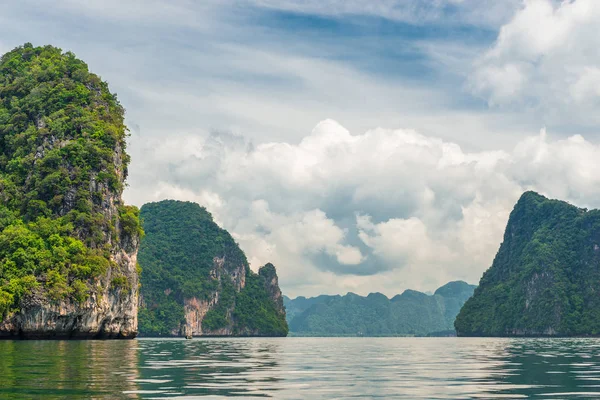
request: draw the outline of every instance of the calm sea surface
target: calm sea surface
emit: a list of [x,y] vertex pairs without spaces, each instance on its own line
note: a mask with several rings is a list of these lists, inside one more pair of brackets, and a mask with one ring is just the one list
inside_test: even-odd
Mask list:
[[389,398],[423,399],[452,398],[600,398],[600,339],[477,339],[455,338],[297,338],[251,339],[140,340],[124,341],[0,341],[0,399],[57,398],[74,399],[83,398],[188,399],[239,396],[245,398],[271,397],[276,399]]

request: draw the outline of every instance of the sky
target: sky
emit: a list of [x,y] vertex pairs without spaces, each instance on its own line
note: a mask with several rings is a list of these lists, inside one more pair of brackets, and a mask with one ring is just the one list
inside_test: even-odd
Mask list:
[[283,293],[289,296],[381,292],[391,297],[407,288],[431,292],[451,279],[477,283],[497,253],[512,206],[524,191],[531,190],[587,208],[600,208],[600,33],[600,3],[596,0],[371,0],[201,0],[0,0],[0,54],[29,41],[35,45],[50,44],[75,53],[109,84],[127,110],[126,121],[131,133],[128,150],[132,157],[125,201],[137,205],[169,198],[194,201],[206,207],[221,226],[229,230],[245,252],[254,270],[270,261],[276,265]]

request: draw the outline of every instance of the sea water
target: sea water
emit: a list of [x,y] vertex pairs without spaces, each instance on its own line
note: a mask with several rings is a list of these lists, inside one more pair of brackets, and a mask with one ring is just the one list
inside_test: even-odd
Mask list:
[[0,398],[15,399],[41,398],[54,399],[104,398],[109,399],[181,399],[238,397],[245,398],[308,399],[404,398],[409,399],[527,398],[600,398],[600,339],[421,338],[291,338],[174,339],[146,339],[115,341],[0,341]]

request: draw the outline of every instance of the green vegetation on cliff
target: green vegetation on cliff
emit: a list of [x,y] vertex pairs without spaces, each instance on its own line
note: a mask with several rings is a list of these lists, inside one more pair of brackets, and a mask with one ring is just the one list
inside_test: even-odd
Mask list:
[[185,301],[192,299],[209,304],[209,309],[201,323],[203,334],[266,335],[282,336],[288,333],[282,304],[278,306],[277,299],[269,292],[270,282],[265,275],[272,272],[276,280],[274,267],[264,266],[258,275],[250,270],[246,257],[229,233],[214,222],[210,213],[196,203],[168,200],[144,205],[141,210],[141,216],[146,234],[140,246],[139,262],[142,267],[142,306],[139,313],[139,334],[149,336],[183,334],[186,324]]
[[269,274],[275,274],[275,269],[270,263],[259,270],[259,274],[252,273],[247,276],[245,286],[237,296],[234,317],[238,326],[243,327],[252,332],[262,332],[269,333],[275,336],[286,336],[288,332],[288,326],[285,317],[280,311],[284,309],[282,296],[277,300],[274,299],[272,293],[268,291]]
[[[0,57],[0,320],[8,313],[19,310],[21,298],[33,291],[51,301],[68,300],[79,302],[85,301],[99,283],[96,279],[115,266],[110,256],[116,242],[129,241],[141,233],[137,209],[119,203],[129,159],[125,151],[126,129],[123,120],[124,111],[116,97],[99,77],[89,72],[87,65],[72,54],[51,46],[39,47],[26,44]],[[109,220],[102,212],[110,205],[118,206],[120,212]]]
[[527,192],[522,195],[510,215],[503,241],[491,267],[485,272],[474,295],[464,306],[457,317],[455,324],[458,334],[465,336],[483,336],[600,335],[600,297],[597,292],[600,279],[600,211],[581,209],[562,201],[548,199],[534,192]]
[[365,297],[350,293],[344,296],[328,296],[324,295],[313,298],[298,297],[292,300],[285,297],[285,301],[290,329],[293,334],[327,336],[350,335],[381,336],[412,335],[423,336],[433,334],[452,334],[454,318],[463,304],[472,294],[475,287],[459,280],[442,286],[432,296],[413,290],[408,290],[390,299],[379,293],[372,293]]

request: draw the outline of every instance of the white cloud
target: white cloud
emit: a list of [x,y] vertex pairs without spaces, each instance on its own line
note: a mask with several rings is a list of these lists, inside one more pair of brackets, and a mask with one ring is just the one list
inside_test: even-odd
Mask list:
[[349,290],[364,293],[377,290],[392,295],[408,288],[431,290],[450,280],[459,279],[477,282],[481,274],[490,264],[498,248],[510,210],[523,190],[533,189],[549,196],[569,200],[582,207],[600,207],[600,147],[577,135],[564,140],[551,140],[545,132],[523,139],[510,151],[467,152],[455,143],[423,135],[411,130],[377,128],[356,136],[333,120],[324,120],[298,143],[272,142],[251,145],[242,138],[226,134],[215,134],[203,141],[193,136],[173,136],[151,142],[145,152],[133,158],[132,173],[138,185],[125,193],[128,200],[138,203],[166,198],[193,200],[205,205],[222,225],[233,233],[255,268],[269,261],[277,264],[284,290],[291,295],[345,292]]
[[251,204],[251,214],[252,222],[259,225],[259,231],[270,244],[270,246],[281,247],[295,255],[313,255],[324,252],[334,257],[339,264],[346,265],[359,264],[363,258],[360,250],[352,246],[342,244],[347,233],[338,227],[333,220],[329,219],[323,211],[317,209],[306,211],[294,212],[286,215],[272,212],[266,200],[257,200]]
[[449,262],[453,252],[441,241],[437,242],[428,235],[428,228],[423,221],[415,217],[404,219],[393,218],[378,224],[373,224],[368,216],[357,216],[358,237],[373,250],[373,254],[381,257],[391,263],[396,263],[402,265],[417,265],[433,264],[437,268],[440,264]]
[[538,111],[547,121],[565,124],[583,119],[587,125],[597,125],[600,120],[593,111],[597,105],[600,94],[600,75],[597,66],[600,62],[600,37],[597,33],[597,28],[600,23],[600,2],[593,0],[556,1],[552,0],[527,0],[508,23],[501,27],[496,41],[492,47],[476,61],[473,73],[470,78],[469,86],[474,93],[483,97],[492,105],[524,108]]
[[[509,211],[521,192],[529,188],[588,207],[599,206],[598,147],[577,135],[558,141],[543,134],[521,139],[545,124],[556,137],[598,126],[597,101],[600,89],[599,3],[591,0],[566,1],[534,0],[525,2],[509,20],[521,0],[349,1],[327,0],[302,2],[261,0],[234,2],[176,0],[172,2],[129,0],[58,1],[50,8],[41,0],[25,0],[6,4],[0,17],[0,52],[29,41],[38,44],[50,43],[74,51],[110,84],[128,110],[128,122],[133,134],[129,151],[132,156],[127,200],[136,204],[167,198],[191,200],[206,206],[220,224],[230,230],[243,247],[254,267],[272,260],[279,268],[283,288],[288,295],[380,291],[393,295],[407,288],[431,290],[451,279],[477,280],[497,250]],[[281,20],[261,25],[270,8],[331,17],[349,33],[330,36],[317,28],[304,35],[281,26]],[[485,38],[463,43],[470,36],[489,35],[488,28],[504,24],[493,47],[474,64],[468,87],[495,107],[489,110],[459,90]],[[380,17],[411,25],[415,33],[390,38]],[[430,38],[431,28],[447,29],[450,23],[461,28],[441,38]],[[415,127],[419,132],[406,129],[367,129],[374,126]],[[314,122],[329,116],[345,124],[327,120],[313,128]],[[246,138],[222,132],[243,132]]]
[[588,101],[592,101],[597,104],[598,100],[600,97],[600,69],[594,66],[591,66],[583,68],[579,76],[576,80],[570,87],[570,93],[576,102],[580,103]]

